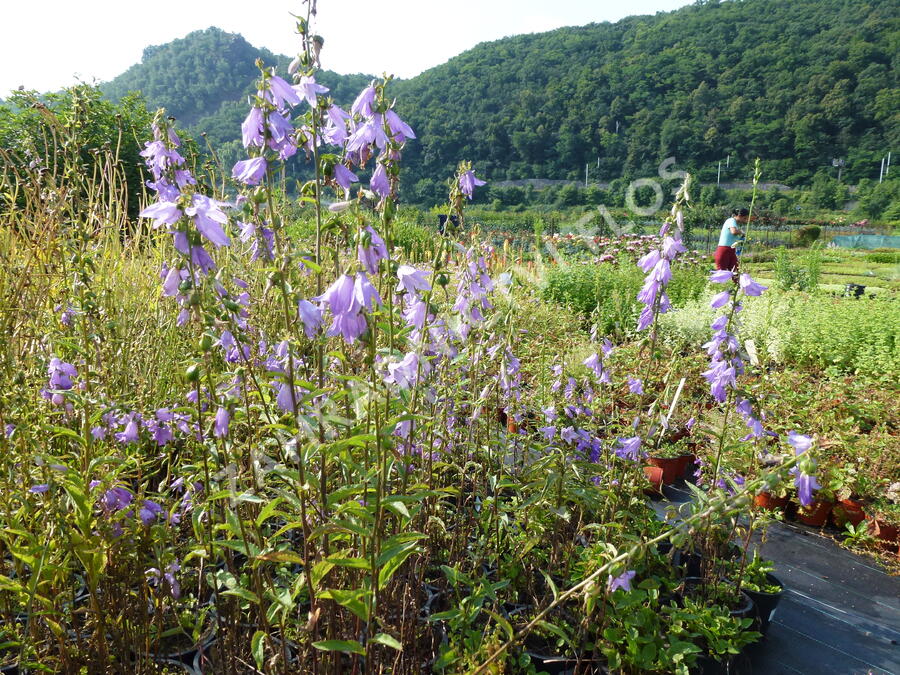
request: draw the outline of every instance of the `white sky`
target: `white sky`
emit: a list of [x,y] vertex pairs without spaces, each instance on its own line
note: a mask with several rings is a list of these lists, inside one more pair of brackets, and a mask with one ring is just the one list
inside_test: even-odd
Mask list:
[[[20,85],[41,91],[56,90],[78,81],[108,81],[140,60],[144,47],[166,43],[192,31],[213,26],[242,35],[252,44],[280,54],[295,55],[299,46],[290,12],[306,14],[301,0],[124,0],[0,0],[0,98]],[[385,71],[407,79],[479,43],[518,34],[544,31],[563,26],[617,20],[628,15],[667,11],[689,4],[689,0],[632,0],[625,2],[598,0],[319,0],[315,31],[325,38],[322,67],[342,73],[361,72],[378,75]]]

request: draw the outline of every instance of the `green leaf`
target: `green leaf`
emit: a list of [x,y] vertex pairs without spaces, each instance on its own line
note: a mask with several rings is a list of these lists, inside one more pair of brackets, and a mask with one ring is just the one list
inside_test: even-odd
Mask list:
[[316,595],[320,598],[325,599],[332,599],[340,605],[348,609],[363,621],[368,621],[369,617],[369,607],[366,601],[370,592],[364,589],[343,590],[341,589],[328,589]]
[[248,589],[237,587],[223,592],[222,595],[231,595],[236,596],[255,604],[259,604],[259,599],[257,595]]
[[336,651],[365,655],[365,649],[358,641],[338,640],[327,640],[323,641],[315,642],[311,646],[322,651]]
[[256,524],[258,527],[269,518],[273,516],[276,512],[277,507],[285,500],[281,497],[277,497],[265,505],[260,512],[256,520]]
[[262,672],[264,663],[264,645],[263,640],[266,634],[262,631],[258,630],[254,634],[251,640],[251,650],[258,669]]
[[[394,574],[408,557],[422,550],[416,542],[408,542],[398,547],[382,552],[377,561],[380,567],[378,583],[379,589],[383,589]],[[386,558],[387,553],[391,556]]]
[[398,651],[402,651],[402,644],[394,637],[385,633],[379,633],[370,641],[390,647]]
[[299,554],[289,551],[280,550],[261,553],[255,557],[256,559],[270,562],[283,563],[304,564],[304,560]]

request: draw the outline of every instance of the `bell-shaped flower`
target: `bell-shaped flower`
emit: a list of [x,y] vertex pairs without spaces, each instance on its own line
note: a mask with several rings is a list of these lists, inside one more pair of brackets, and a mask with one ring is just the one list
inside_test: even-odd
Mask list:
[[354,313],[358,311],[359,307],[354,298],[354,281],[352,277],[344,273],[320,296],[316,299],[327,304],[332,314],[336,316],[350,313]]
[[408,139],[412,139],[417,138],[409,125],[401,119],[393,109],[389,109],[384,116],[390,130],[392,138],[399,143],[403,143]]
[[760,296],[768,287],[763,286],[754,281],[750,275],[746,273],[740,274],[740,287],[744,294],[748,296]]
[[352,183],[359,181],[358,177],[345,166],[343,164],[337,163],[334,167],[334,179],[336,183],[346,190],[350,189]]
[[431,285],[427,279],[427,273],[423,271],[417,270],[413,267],[408,265],[401,265],[397,270],[397,275],[399,283],[396,289],[398,293],[402,290],[411,295],[418,295],[418,291],[427,291],[431,289]]
[[321,326],[323,319],[320,310],[314,304],[307,300],[303,299],[298,302],[298,314],[304,326],[304,331],[307,337],[313,339]]
[[354,284],[354,299],[357,304],[368,311],[372,311],[377,306],[382,306],[382,301],[377,289],[373,286],[364,272],[358,272]]
[[313,76],[302,76],[295,88],[302,98],[306,100],[310,107],[315,108],[317,104],[317,95],[328,92],[329,88],[323,85],[318,84]]
[[373,192],[382,197],[386,197],[390,195],[391,191],[390,181],[388,177],[384,166],[382,163],[378,163],[370,181],[370,186]]
[[372,117],[374,114],[374,105],[376,98],[376,91],[374,86],[370,85],[362,90],[355,100],[351,107],[351,112],[366,117]]
[[203,236],[216,246],[226,246],[231,243],[221,226],[228,221],[227,215],[220,209],[224,202],[219,202],[204,195],[194,193],[191,206],[185,209],[185,213],[193,219],[197,228]]
[[729,291],[722,291],[714,296],[710,303],[711,308],[716,309],[721,307],[728,303],[730,299],[731,295]]
[[472,170],[469,170],[464,172],[460,175],[458,183],[460,190],[467,198],[472,199],[475,186],[485,186],[486,182],[477,178]]
[[262,147],[265,141],[263,133],[264,117],[262,110],[253,106],[241,126],[242,134],[242,142],[244,147],[248,148],[252,146],[258,147]]
[[237,162],[234,166],[232,172],[232,178],[247,185],[258,185],[265,176],[267,169],[267,163],[265,158],[261,156]]
[[285,104],[291,106],[296,105],[304,94],[299,87],[292,87],[288,82],[276,75],[272,75],[267,80],[268,92],[261,92],[261,95],[272,103],[279,109],[285,108]]
[[388,252],[384,241],[377,232],[371,226],[367,226],[359,235],[359,242],[357,246],[358,260],[370,274],[376,274],[378,270],[378,265],[380,261],[388,257]]
[[172,225],[176,223],[182,217],[182,212],[176,203],[165,201],[159,201],[144,208],[139,214],[140,217],[154,220],[154,227],[158,227],[163,224]]

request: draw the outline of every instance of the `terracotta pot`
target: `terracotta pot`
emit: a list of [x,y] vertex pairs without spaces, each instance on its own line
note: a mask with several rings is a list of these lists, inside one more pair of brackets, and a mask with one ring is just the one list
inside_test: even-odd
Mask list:
[[664,482],[663,477],[663,470],[656,466],[645,466],[642,468],[647,479],[651,484],[653,488],[646,488],[645,492],[649,494],[657,494],[661,493],[661,488]]
[[662,483],[667,485],[675,482],[680,477],[684,470],[685,464],[681,457],[670,458],[656,457],[649,457],[648,460],[651,465],[662,469]]
[[[869,533],[876,537],[881,548],[885,550],[891,550],[898,545],[898,526],[876,518],[870,520],[868,528]],[[898,547],[898,553],[900,553],[900,547]]]
[[808,507],[799,507],[797,511],[797,519],[803,523],[815,527],[822,527],[824,526],[833,507],[834,503],[830,501],[824,501],[816,500]]
[[832,517],[837,527],[843,529],[846,523],[850,523],[855,526],[862,522],[867,516],[864,510],[864,503],[860,501],[852,499],[842,499],[834,507],[832,513]]
[[789,500],[788,496],[780,497],[776,497],[767,492],[761,492],[754,497],[753,505],[757,508],[768,510],[783,510],[787,507]]

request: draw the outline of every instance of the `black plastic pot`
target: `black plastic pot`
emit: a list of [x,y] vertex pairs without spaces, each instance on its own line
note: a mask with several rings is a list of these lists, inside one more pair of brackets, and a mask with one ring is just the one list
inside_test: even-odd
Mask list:
[[866,286],[864,285],[852,283],[848,283],[845,287],[845,295],[852,297],[859,298],[863,296],[865,292]]
[[766,575],[769,584],[780,586],[781,590],[777,593],[767,593],[752,591],[744,589],[744,593],[752,599],[754,603],[757,622],[759,632],[765,634],[767,631],[776,609],[784,593],[784,585],[779,579],[770,573]]
[[[740,593],[741,602],[740,606],[730,610],[730,615],[739,618],[753,618],[755,615],[755,605],[753,600],[743,589]],[[685,591],[702,586],[704,582],[703,578],[687,576],[684,580]],[[686,591],[685,595],[690,595]]]
[[697,659],[696,666],[690,671],[699,675],[727,675],[732,672],[731,665],[731,659],[727,659],[723,661],[719,661],[707,655],[700,655]]

